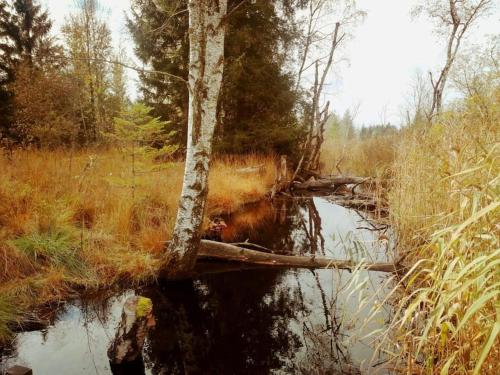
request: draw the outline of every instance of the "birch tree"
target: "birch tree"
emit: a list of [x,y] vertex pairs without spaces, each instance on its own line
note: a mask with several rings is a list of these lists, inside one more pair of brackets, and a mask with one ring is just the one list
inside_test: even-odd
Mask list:
[[433,119],[434,116],[440,113],[442,108],[443,94],[448,78],[451,69],[459,51],[462,42],[467,33],[478,19],[489,12],[494,4],[494,0],[423,0],[413,11],[414,15],[424,14],[436,24],[436,30],[438,34],[444,36],[447,40],[445,62],[437,77],[431,72],[429,72],[430,80],[432,87],[432,99],[431,106],[426,115],[429,122]]
[[201,228],[208,189],[208,181],[209,165],[212,152],[212,142],[217,116],[217,107],[223,72],[224,61],[225,20],[227,8],[227,0],[189,0],[188,4],[189,16],[189,68],[188,87],[189,93],[187,150],[183,184],[173,236],[166,254],[165,263],[165,273],[168,278],[175,279],[188,276],[194,266],[201,237]]

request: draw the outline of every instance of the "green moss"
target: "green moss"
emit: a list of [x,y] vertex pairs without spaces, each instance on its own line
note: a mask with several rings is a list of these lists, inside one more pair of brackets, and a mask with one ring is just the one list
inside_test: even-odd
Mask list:
[[137,303],[136,312],[136,317],[139,318],[145,317],[152,310],[153,304],[151,299],[145,297],[139,296]]

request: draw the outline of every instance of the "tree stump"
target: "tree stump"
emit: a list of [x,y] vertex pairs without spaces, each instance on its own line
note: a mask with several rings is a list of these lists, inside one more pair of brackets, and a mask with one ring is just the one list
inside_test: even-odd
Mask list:
[[108,356],[112,365],[120,365],[133,362],[141,359],[144,342],[148,332],[155,324],[153,313],[152,314],[153,306],[152,301],[148,298],[140,296],[128,297],[124,305],[120,323],[114,340],[108,350]]

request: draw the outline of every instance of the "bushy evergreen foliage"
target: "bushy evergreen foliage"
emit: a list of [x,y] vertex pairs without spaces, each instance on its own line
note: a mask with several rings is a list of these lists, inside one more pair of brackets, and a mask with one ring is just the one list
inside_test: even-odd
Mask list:
[[39,3],[33,0],[15,0],[10,4],[4,1],[0,2],[0,137],[7,136],[20,140],[21,135],[16,133],[12,127],[13,95],[9,85],[15,81],[16,70],[22,62],[30,67],[41,69],[56,63],[54,58],[61,52],[60,47],[54,45],[53,40],[50,35],[52,24],[47,12],[43,10]]
[[[237,8],[228,19],[225,50],[225,64],[215,148],[226,153],[241,153],[250,151],[288,153],[296,152],[296,148],[301,132],[294,113],[296,99],[292,78],[286,71],[289,47],[295,35],[294,25],[291,20],[292,2],[272,1],[246,2]],[[127,24],[136,43],[136,54],[144,62],[150,65],[152,69],[166,72],[187,80],[188,62],[188,14],[179,10],[186,6],[185,1],[170,1],[134,0],[132,4],[132,14]],[[185,83],[181,80],[160,74],[141,74],[141,90],[145,102],[154,108],[154,114],[170,121],[178,132],[176,139],[183,147],[186,141],[188,92]],[[241,1],[229,0],[229,9],[235,8]],[[165,23],[165,14],[173,15]]]
[[125,147],[131,147],[135,149],[148,156],[155,158],[163,158],[171,155],[177,150],[177,146],[170,144],[170,139],[174,136],[176,132],[170,129],[170,122],[163,121],[158,117],[151,116],[152,108],[141,103],[137,103],[132,105],[121,113],[120,116],[114,119],[114,132],[108,136],[118,141]]

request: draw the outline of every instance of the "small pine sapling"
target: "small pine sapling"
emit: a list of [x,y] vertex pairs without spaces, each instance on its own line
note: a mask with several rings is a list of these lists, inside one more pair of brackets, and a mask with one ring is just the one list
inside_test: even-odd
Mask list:
[[168,160],[178,149],[178,146],[170,143],[170,141],[176,132],[170,129],[170,123],[159,118],[151,115],[152,108],[140,103],[135,103],[125,110],[121,112],[119,117],[114,117],[114,132],[105,136],[119,144],[123,151],[130,154],[132,159],[132,195],[135,196],[137,167],[136,159],[138,155],[145,159],[153,160],[155,162]]

